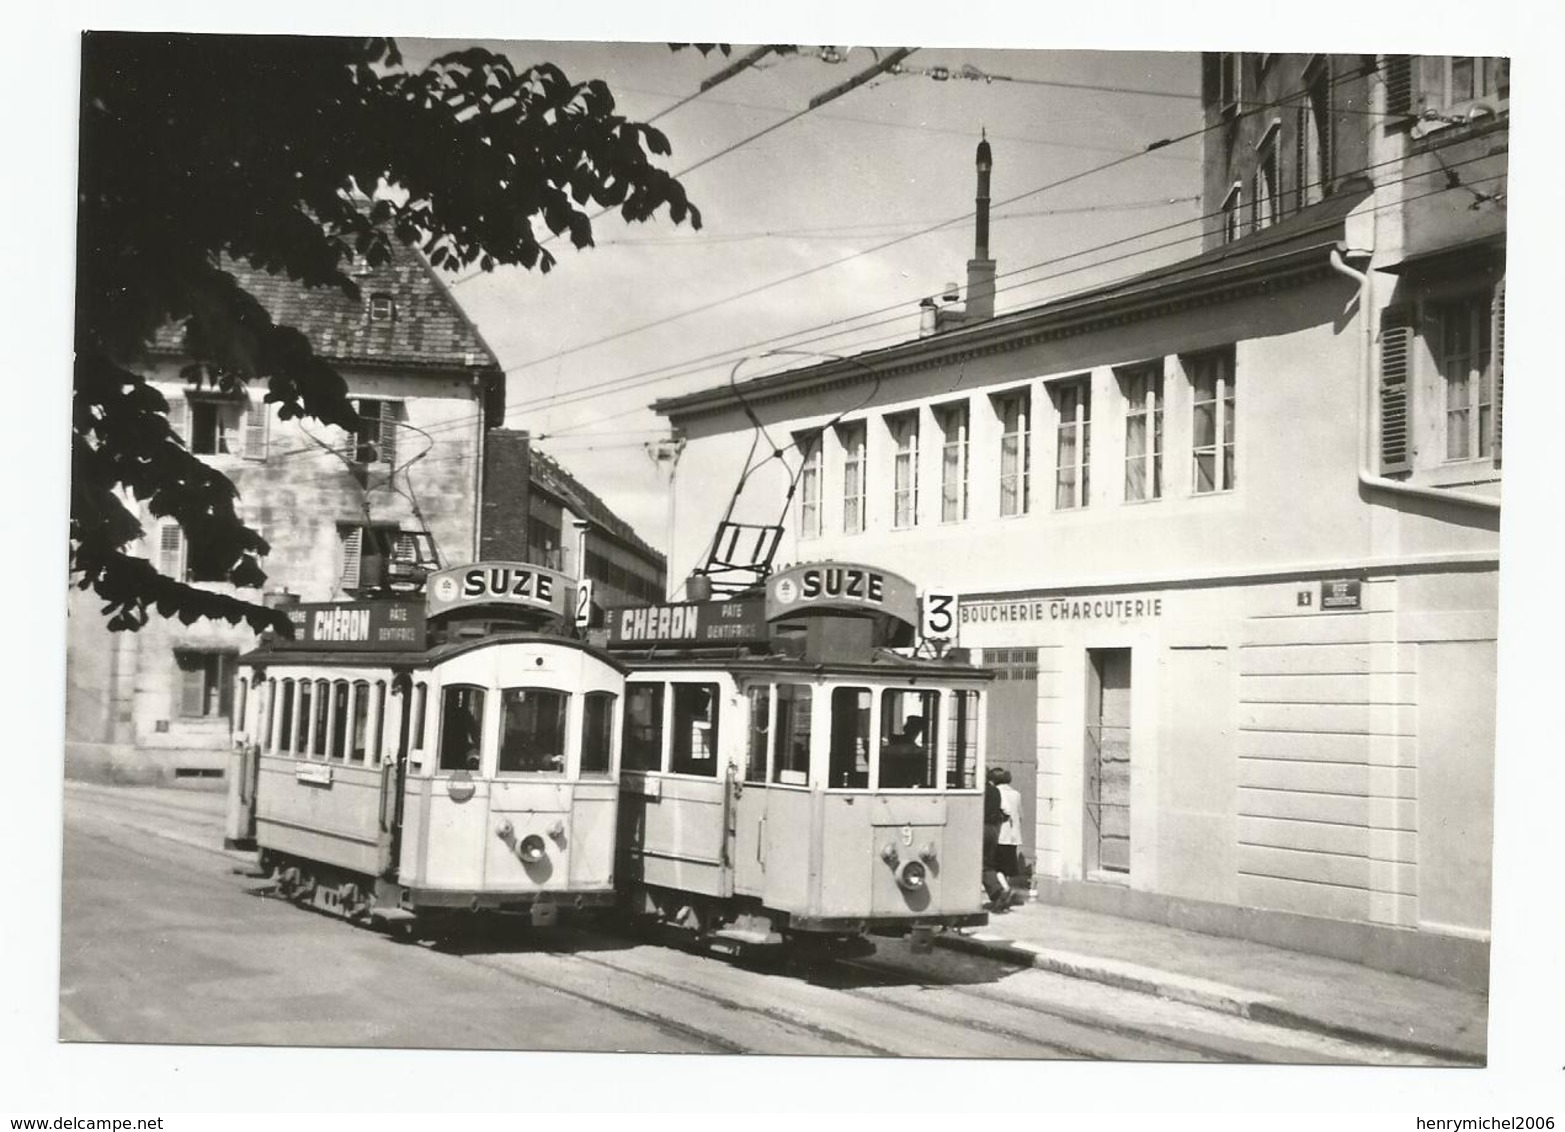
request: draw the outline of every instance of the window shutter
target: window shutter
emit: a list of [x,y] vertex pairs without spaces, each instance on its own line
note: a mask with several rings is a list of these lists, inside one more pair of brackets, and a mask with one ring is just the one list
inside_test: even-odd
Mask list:
[[168,397],[168,406],[167,417],[171,430],[188,448],[189,443],[188,424],[188,401],[183,393],[177,393]]
[[396,462],[397,402],[382,400],[379,404],[379,422],[377,440],[379,460],[394,468]]
[[1493,435],[1492,448],[1494,465],[1499,466],[1502,460],[1502,434],[1505,304],[1505,281],[1502,277],[1496,286],[1492,306],[1492,321],[1491,346],[1493,353],[1494,394]]
[[[1388,115],[1409,115],[1413,113],[1413,89],[1414,57],[1407,55],[1387,55],[1382,57],[1382,74],[1386,91],[1386,111]],[[1403,124],[1394,121],[1387,124],[1393,126]]]
[[1406,308],[1387,308],[1382,317],[1380,340],[1380,470],[1382,474],[1412,470],[1413,448],[1411,433],[1412,403],[1412,355],[1413,333],[1410,310]]
[[159,571],[178,581],[184,581],[184,567],[185,551],[183,531],[176,523],[165,523],[160,527]]
[[243,450],[244,457],[251,460],[264,461],[267,456],[268,407],[264,401],[249,401],[245,407]]
[[343,548],[343,568],[340,580],[340,588],[347,590],[356,589],[360,582],[360,568],[362,544],[364,529],[360,526],[342,528]]

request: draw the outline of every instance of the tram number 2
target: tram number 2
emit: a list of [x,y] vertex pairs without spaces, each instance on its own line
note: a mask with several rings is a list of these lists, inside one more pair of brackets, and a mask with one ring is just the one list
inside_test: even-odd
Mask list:
[[956,634],[958,596],[950,591],[926,590],[921,598],[921,636],[926,639],[951,640]]
[[577,583],[574,622],[577,629],[584,629],[590,627],[593,595],[593,581],[589,579],[582,579]]

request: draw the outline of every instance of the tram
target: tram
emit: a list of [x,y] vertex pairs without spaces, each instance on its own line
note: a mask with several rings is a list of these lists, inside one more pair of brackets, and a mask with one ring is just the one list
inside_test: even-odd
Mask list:
[[252,829],[261,867],[286,896],[350,918],[405,925],[471,909],[529,912],[535,922],[551,922],[561,907],[607,906],[615,902],[614,865],[623,662],[569,635],[576,584],[562,573],[519,563],[484,562],[432,574],[422,598],[296,605],[287,610],[296,632],[292,641],[268,641],[240,659],[246,753],[231,800],[231,828]]
[[618,871],[623,909],[685,930],[715,950],[739,952],[792,943],[833,944],[874,932],[896,934],[986,923],[981,886],[985,696],[989,673],[954,659],[915,658],[893,649],[913,643],[919,602],[910,581],[868,565],[817,562],[773,574],[758,591],[724,600],[611,611],[607,646],[626,666]]

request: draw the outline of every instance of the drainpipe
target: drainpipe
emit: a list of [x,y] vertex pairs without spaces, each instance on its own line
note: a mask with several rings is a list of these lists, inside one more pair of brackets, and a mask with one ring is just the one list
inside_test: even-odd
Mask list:
[[1377,431],[1378,403],[1374,381],[1372,312],[1372,281],[1369,272],[1357,270],[1345,263],[1340,246],[1330,251],[1330,267],[1358,284],[1359,321],[1362,328],[1363,347],[1359,361],[1364,413],[1360,436],[1358,480],[1364,487],[1395,494],[1470,506],[1496,512],[1500,510],[1500,499],[1493,497],[1413,484],[1379,475],[1372,470],[1373,438]]
[[474,487],[473,526],[473,551],[469,562],[478,562],[482,560],[481,532],[484,494],[487,484],[485,463],[486,415],[486,400],[487,390],[484,375],[476,371],[472,376],[477,412],[477,424],[475,444],[476,473]]

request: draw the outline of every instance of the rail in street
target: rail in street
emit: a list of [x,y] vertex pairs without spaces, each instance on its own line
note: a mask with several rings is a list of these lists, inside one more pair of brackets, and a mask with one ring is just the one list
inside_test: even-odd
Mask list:
[[67,1040],[595,1051],[745,1053],[802,1055],[1415,1064],[1441,1064],[1435,1059],[1264,1023],[1144,994],[946,950],[916,955],[904,941],[881,940],[875,956],[809,964],[749,963],[673,947],[606,922],[570,922],[551,929],[487,925],[437,941],[412,944],[271,898],[265,881],[243,875],[245,856],[221,850],[220,816],[211,795],[68,785],[66,791],[60,1035]]

